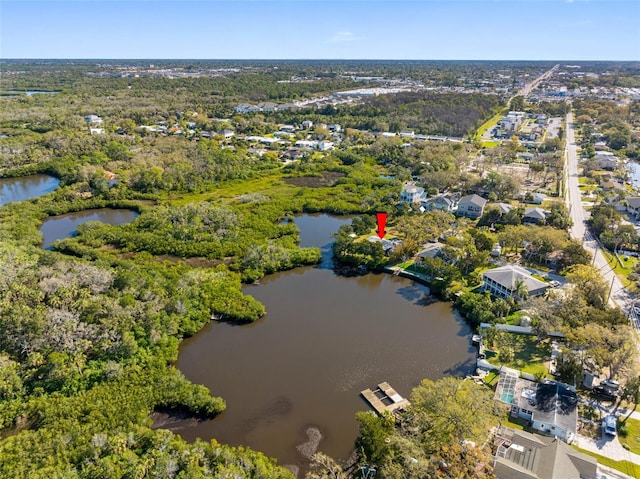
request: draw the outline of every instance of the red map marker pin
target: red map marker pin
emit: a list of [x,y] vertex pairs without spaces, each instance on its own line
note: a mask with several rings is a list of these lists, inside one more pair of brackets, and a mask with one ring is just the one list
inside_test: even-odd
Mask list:
[[387,213],[379,212],[376,214],[378,229],[378,233],[377,231],[378,236],[382,239],[385,235],[386,233],[385,228],[387,217]]

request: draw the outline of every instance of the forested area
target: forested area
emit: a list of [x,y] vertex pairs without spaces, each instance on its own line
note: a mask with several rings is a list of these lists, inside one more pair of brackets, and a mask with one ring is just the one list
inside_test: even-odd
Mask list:
[[[402,183],[381,177],[390,168],[403,168],[385,154],[406,156],[397,146],[373,145],[353,154],[314,155],[285,167],[276,155],[255,155],[239,140],[233,149],[215,139],[193,139],[182,136],[146,135],[136,128],[144,123],[194,121],[199,129],[213,128],[211,116],[228,112],[234,101],[289,98],[351,86],[350,81],[329,74],[311,82],[277,83],[291,72],[267,76],[252,72],[224,77],[178,79],[94,77],[83,75],[83,64],[49,72],[51,65],[37,65],[31,73],[2,79],[3,90],[38,89],[58,92],[53,94],[3,96],[5,114],[1,123],[2,177],[45,173],[60,179],[60,187],[47,195],[0,208],[0,365],[0,476],[9,478],[60,477],[290,477],[274,461],[252,451],[199,441],[190,445],[169,431],[152,429],[152,412],[211,418],[223,411],[226,404],[203,387],[189,383],[174,366],[180,341],[213,319],[238,322],[253,322],[265,314],[264,306],[241,291],[242,282],[252,282],[269,273],[320,261],[318,248],[299,248],[297,226],[285,220],[300,212],[371,213],[395,203]],[[54,242],[53,251],[42,250],[41,221],[53,215],[104,207],[133,209],[141,214],[131,223],[117,226],[94,222],[80,226],[76,236]],[[104,134],[90,135],[84,117],[98,112],[105,120]]]
[[305,119],[328,123],[333,122],[349,128],[379,132],[389,131],[398,133],[402,130],[412,130],[416,133],[457,137],[462,137],[471,133],[488,117],[496,113],[502,105],[497,96],[474,93],[438,93],[402,92],[394,95],[380,95],[355,106],[329,106],[316,111],[307,110],[276,113],[269,115],[280,122],[295,124],[300,123]]

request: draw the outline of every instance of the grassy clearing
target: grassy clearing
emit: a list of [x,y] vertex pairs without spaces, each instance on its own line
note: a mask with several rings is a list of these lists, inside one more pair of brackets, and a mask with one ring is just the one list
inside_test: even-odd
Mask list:
[[576,446],[571,446],[575,449],[585,454],[597,459],[599,463],[603,465],[619,471],[624,473],[632,477],[640,478],[640,465],[636,465],[629,461],[617,461],[593,452],[580,448]]
[[493,388],[496,386],[499,379],[499,374],[497,371],[493,370],[488,373],[483,379],[484,383]]
[[480,136],[487,130],[497,125],[498,121],[508,113],[509,110],[508,107],[501,110],[492,117],[482,124],[476,131],[476,136]]
[[517,369],[523,372],[531,374],[535,376],[546,377],[548,374],[548,370],[545,364],[545,359],[550,356],[550,344],[548,340],[538,342],[535,336],[520,334],[510,334],[509,342],[510,342],[514,351],[514,357],[512,361],[506,362],[502,362],[498,360],[499,354],[499,350],[486,349],[485,352],[487,361],[492,364],[498,366],[503,365],[510,368]]
[[626,445],[631,452],[638,454],[640,454],[640,421],[630,418],[625,421],[625,426],[627,430],[626,438],[619,434],[619,440],[621,444]]
[[620,279],[624,287],[630,287],[635,283],[627,279],[629,274],[633,272],[638,262],[638,258],[634,257],[627,257],[623,255],[620,255],[620,261],[611,253],[603,249],[602,251],[608,263],[612,268],[617,277]]

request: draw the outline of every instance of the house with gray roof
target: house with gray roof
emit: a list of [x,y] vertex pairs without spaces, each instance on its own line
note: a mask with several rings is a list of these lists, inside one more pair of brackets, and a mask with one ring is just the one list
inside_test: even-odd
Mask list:
[[624,201],[626,204],[626,211],[631,214],[634,218],[638,218],[640,215],[640,197],[627,197]]
[[544,224],[546,221],[546,212],[542,208],[534,207],[529,207],[531,208],[526,208],[525,212],[523,216],[523,223]]
[[504,266],[488,270],[483,273],[483,286],[485,291],[489,291],[493,296],[501,298],[511,297],[515,299],[519,282],[522,281],[526,287],[528,292],[528,297],[534,297],[544,294],[549,285],[546,283],[535,278],[525,269],[519,266],[509,264]]
[[499,202],[500,203],[495,203],[495,206],[497,206],[502,216],[506,215],[510,211],[514,208],[513,207],[512,205],[507,203]]
[[462,197],[458,203],[457,214],[460,216],[465,216],[469,218],[476,219],[482,216],[487,200],[483,198],[476,194],[473,194]]
[[511,416],[528,420],[531,428],[542,434],[552,436],[569,443],[574,440],[577,427],[577,414],[578,398],[574,390],[565,384],[549,380],[538,383],[520,377],[520,372],[506,367],[502,367],[494,398],[510,407]]
[[596,459],[572,448],[556,438],[545,437],[501,426],[497,430],[494,442],[494,474],[499,479],[597,479],[598,475],[597,469],[598,463]]
[[454,212],[457,204],[456,198],[446,195],[440,195],[429,198],[422,202],[422,206],[427,210],[433,210],[437,209],[448,212]]

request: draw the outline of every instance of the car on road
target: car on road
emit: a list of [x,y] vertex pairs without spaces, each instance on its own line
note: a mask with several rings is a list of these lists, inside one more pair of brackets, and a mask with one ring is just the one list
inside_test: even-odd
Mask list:
[[549,282],[550,286],[556,288],[560,286],[560,282],[556,280],[553,280]]
[[607,415],[603,420],[603,429],[605,434],[611,436],[616,436],[617,430],[617,418],[613,415]]

